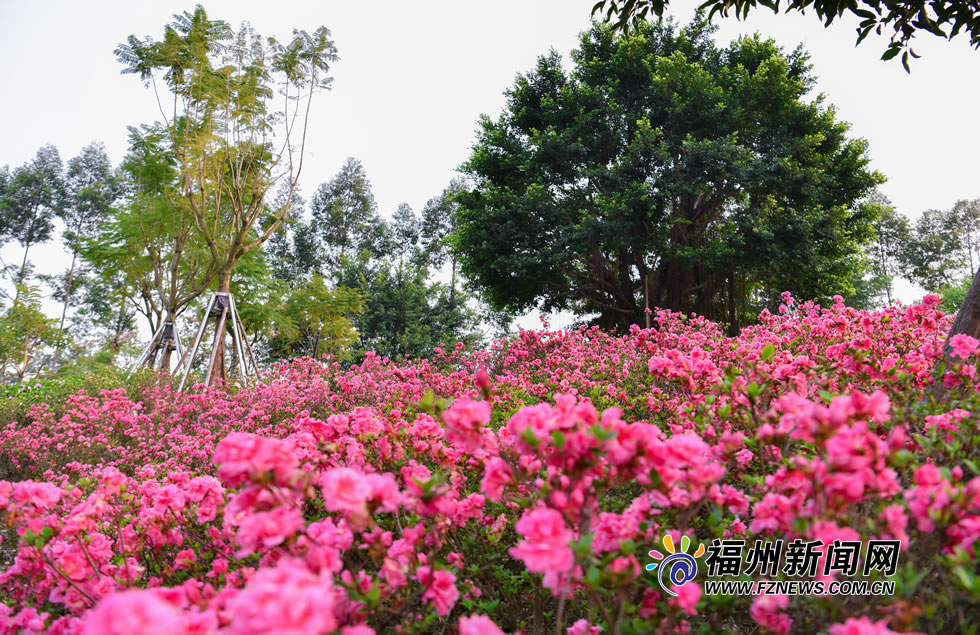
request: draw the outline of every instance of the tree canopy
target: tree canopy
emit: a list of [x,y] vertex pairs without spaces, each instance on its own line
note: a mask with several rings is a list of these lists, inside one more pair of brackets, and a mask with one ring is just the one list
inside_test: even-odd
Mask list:
[[618,38],[612,29],[596,25],[583,36],[568,73],[556,53],[545,56],[509,90],[507,107],[496,121],[484,116],[473,153],[464,167],[476,185],[458,196],[456,243],[464,273],[480,286],[495,307],[524,310],[535,307],[599,314],[603,326],[643,323],[645,308],[660,307],[738,320],[747,300],[789,289],[800,297],[826,297],[847,290],[860,262],[860,247],[871,235],[872,211],[859,204],[883,178],[867,168],[866,142],[847,137],[848,125],[838,121],[820,97],[804,100],[814,81],[802,48],[786,55],[772,40],[745,36],[722,50],[711,39],[713,28],[701,19],[680,30],[671,22],[639,24],[633,38]]
[[[787,0],[786,12],[811,10],[827,27],[847,12],[862,20],[857,29],[857,44],[873,32],[880,35],[891,27],[891,38],[881,58],[887,60],[897,57],[900,53],[903,66],[909,71],[909,57],[918,57],[910,46],[917,32],[924,31],[949,40],[963,32],[974,48],[980,47],[980,14],[974,0],[851,0]],[[599,0],[592,9],[592,16],[601,15],[617,29],[627,33],[652,16],[662,17],[669,0]],[[732,11],[738,19],[747,17],[750,11],[762,6],[778,13],[781,6],[780,0],[705,0],[699,8],[708,12],[709,19],[718,13],[726,17]]]
[[326,74],[337,55],[329,30],[321,26],[311,33],[297,29],[288,44],[259,34],[246,22],[236,34],[223,20],[211,20],[199,4],[194,11],[175,15],[160,41],[131,37],[115,49],[118,60],[125,66],[123,73],[137,74],[156,91],[157,74],[172,94],[172,110],[168,113],[160,106],[178,170],[181,191],[186,198],[196,227],[212,257],[208,278],[217,278],[220,291],[228,291],[234,266],[246,254],[263,243],[278,230],[287,215],[292,198],[288,195],[280,208],[269,208],[265,197],[277,183],[286,183],[290,194],[295,190],[302,169],[306,126],[314,93],[328,88],[332,80]]
[[25,284],[29,275],[29,253],[32,246],[49,240],[55,229],[54,219],[65,213],[68,195],[66,191],[62,163],[58,150],[53,145],[47,145],[39,149],[34,159],[4,176],[3,188],[0,192],[0,245],[14,240],[23,248],[23,258],[20,266],[4,266],[5,273],[17,285]]

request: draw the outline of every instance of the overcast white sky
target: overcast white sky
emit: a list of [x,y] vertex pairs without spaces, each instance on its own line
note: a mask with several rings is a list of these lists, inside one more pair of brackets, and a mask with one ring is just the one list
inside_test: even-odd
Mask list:
[[[235,26],[246,19],[261,33],[288,38],[291,28],[313,29],[322,24],[332,30],[341,60],[333,66],[334,86],[314,103],[302,189],[308,197],[319,182],[330,179],[349,155],[363,161],[382,213],[389,216],[403,200],[417,210],[448,183],[456,167],[467,158],[481,112],[496,117],[504,105],[503,91],[552,47],[566,57],[587,25],[594,0],[396,1],[249,1],[210,0],[204,4],[211,19],[223,19]],[[913,216],[929,207],[946,208],[959,199],[980,196],[976,154],[980,143],[980,53],[969,48],[962,37],[949,43],[929,35],[919,36],[915,50],[922,55],[908,76],[897,62],[880,62],[885,40],[872,37],[855,49],[854,20],[824,29],[815,15],[778,15],[760,9],[747,22],[718,18],[720,42],[757,30],[790,49],[803,42],[810,52],[819,88],[857,135],[869,139],[873,167],[889,177],[883,189],[900,211]],[[112,50],[130,34],[159,38],[173,13],[192,9],[192,2],[154,1],[0,0],[0,164],[21,165],[44,143],[55,143],[66,161],[92,140],[103,140],[114,163],[126,150],[126,127],[159,118],[152,93],[133,75],[122,75]],[[38,269],[53,272],[64,264],[56,245],[38,251]],[[684,22],[691,18],[697,3],[686,0],[672,6],[673,13]],[[2,252],[8,261],[18,251],[9,246]]]

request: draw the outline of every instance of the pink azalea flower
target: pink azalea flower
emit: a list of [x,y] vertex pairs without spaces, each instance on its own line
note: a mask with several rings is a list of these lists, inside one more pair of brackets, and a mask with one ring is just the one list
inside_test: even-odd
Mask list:
[[964,333],[959,333],[950,338],[949,343],[953,350],[953,355],[965,361],[976,352],[980,345],[980,341]]
[[571,626],[567,628],[566,635],[598,635],[603,632],[603,628],[600,626],[593,626],[585,619],[579,619]]
[[102,600],[86,618],[83,631],[85,635],[156,635],[160,633],[182,634],[186,632],[185,621],[176,607],[164,600],[152,590],[130,590],[110,595]]
[[842,624],[836,624],[828,627],[828,635],[900,635],[887,627],[887,622],[883,620],[877,622],[873,622],[867,617],[860,618],[851,618],[847,620]]
[[362,515],[366,514],[366,502],[373,492],[371,484],[361,472],[345,467],[328,469],[321,477],[321,482],[324,500],[327,510]]
[[570,570],[574,561],[574,555],[569,544],[573,537],[573,532],[566,527],[565,522],[560,513],[552,509],[538,508],[525,514],[516,524],[515,530],[526,539],[509,549],[509,553],[515,558],[523,561],[528,570],[534,573],[564,573]]
[[489,617],[481,615],[461,616],[458,623],[459,635],[506,635]]
[[490,421],[491,415],[491,407],[488,401],[476,401],[464,398],[458,398],[452,404],[442,415],[446,427],[448,439],[452,442],[473,448],[482,447],[483,440],[481,430]]
[[241,558],[281,544],[287,539],[291,537],[305,525],[301,511],[294,508],[289,509],[280,507],[268,512],[258,512],[245,517],[240,524],[237,538],[241,548],[236,555]]
[[502,498],[504,487],[512,481],[513,475],[510,466],[504,461],[498,457],[491,457],[484,465],[484,475],[481,485],[481,489],[492,502],[500,502]]
[[296,458],[288,445],[284,441],[247,433],[233,432],[220,441],[216,447],[213,460],[218,467],[218,477],[230,486],[239,485],[250,479],[255,480],[268,473],[272,474],[278,484],[286,486],[296,471]]
[[228,612],[231,618],[228,632],[234,635],[247,635],[252,633],[269,632],[294,635],[314,635],[335,630],[337,626],[333,588],[329,574],[314,575],[301,562],[287,558],[274,567],[262,567],[250,580],[243,590],[228,601]]
[[789,607],[789,597],[785,595],[765,594],[754,598],[750,607],[750,616],[761,626],[778,635],[786,635],[790,630],[793,620],[783,612]]
[[447,616],[459,597],[459,592],[455,585],[455,576],[449,571],[442,569],[437,569],[433,573],[428,565],[417,568],[416,576],[422,586],[427,588],[421,597],[431,602],[440,616]]
[[670,599],[671,604],[678,607],[683,613],[692,616],[697,614],[696,607],[700,599],[702,591],[701,587],[695,582],[688,582],[682,585],[674,587],[677,596]]

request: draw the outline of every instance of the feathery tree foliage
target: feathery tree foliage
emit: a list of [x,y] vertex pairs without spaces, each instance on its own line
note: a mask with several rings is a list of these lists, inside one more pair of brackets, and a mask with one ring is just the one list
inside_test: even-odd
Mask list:
[[[326,27],[319,27],[312,33],[294,29],[292,40],[283,44],[273,37],[262,38],[247,22],[236,33],[222,20],[211,20],[199,4],[194,11],[175,15],[160,41],[130,37],[114,51],[126,72],[136,74],[155,91],[178,171],[180,190],[186,200],[196,231],[212,256],[204,280],[217,280],[217,291],[229,292],[235,266],[244,256],[267,241],[285,221],[302,170],[307,123],[314,94],[329,87],[331,80],[326,74],[331,63],[337,59],[335,46]],[[278,184],[286,184],[289,194],[280,208],[270,208],[266,195]],[[224,331],[218,334],[214,378],[224,378]],[[158,76],[169,91],[173,102],[168,113],[163,106],[170,99],[158,99]]]
[[365,308],[353,320],[359,334],[358,348],[374,351],[380,355],[394,359],[405,357],[431,357],[434,348],[459,341],[473,343],[479,338],[473,330],[478,320],[476,315],[467,305],[467,297],[460,293],[453,294],[445,284],[431,281],[428,267],[415,265],[412,258],[394,262],[368,258],[364,253],[360,262],[349,263],[340,280],[343,286],[360,291],[365,297]]
[[420,244],[419,254],[425,264],[435,268],[442,268],[448,261],[451,273],[450,294],[455,294],[459,261],[459,253],[452,238],[456,230],[456,213],[459,207],[456,197],[469,189],[465,178],[455,178],[440,195],[430,199],[423,208],[421,213]]
[[102,285],[126,285],[117,292],[129,300],[146,319],[151,332],[155,332],[162,322],[176,320],[183,310],[206,290],[214,280],[207,275],[212,269],[211,256],[195,227],[194,219],[179,188],[179,175],[167,132],[157,125],[129,129],[130,148],[119,169],[126,182],[125,196],[113,213],[81,250],[83,259],[103,276]]
[[40,289],[19,283],[13,303],[0,318],[0,375],[5,376],[11,371],[18,382],[22,382],[33,367],[37,365],[39,355],[48,347],[61,347],[63,337],[55,320],[48,318],[42,310]]
[[973,279],[980,265],[980,199],[957,201],[952,208],[944,210],[931,209],[922,213],[909,230],[898,254],[898,264],[905,277],[930,291],[943,295],[943,309],[951,313],[956,312],[967,296]]
[[364,310],[364,296],[360,292],[344,287],[331,287],[318,272],[293,290],[285,297],[283,313],[287,318],[276,324],[278,337],[270,343],[271,352],[276,356],[283,357],[307,354],[317,360],[322,354],[338,360],[350,359],[352,346],[359,338],[352,321]]
[[288,212],[290,198],[278,209],[268,208],[265,195],[278,183],[287,183],[292,193],[302,170],[306,125],[314,93],[328,88],[332,80],[326,76],[330,63],[338,58],[328,30],[321,26],[311,34],[297,29],[289,44],[261,36],[247,23],[236,33],[222,20],[211,20],[199,4],[194,11],[176,15],[160,41],[131,37],[115,51],[124,68],[123,73],[134,73],[157,90],[156,79],[159,74],[174,98],[171,112],[161,110],[178,170],[181,193],[186,197],[196,228],[209,249],[213,260],[208,278],[218,277],[218,290],[228,291],[234,266],[242,256],[266,241],[280,227]]

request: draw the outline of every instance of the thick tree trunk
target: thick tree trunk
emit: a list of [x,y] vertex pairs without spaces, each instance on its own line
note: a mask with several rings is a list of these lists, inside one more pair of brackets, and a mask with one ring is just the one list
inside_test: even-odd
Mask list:
[[[683,312],[689,312],[689,298],[692,280],[692,270],[688,263],[675,256],[667,261],[664,266],[664,287],[665,293],[664,302],[661,307],[674,311]],[[684,206],[677,204],[672,211],[673,223],[670,232],[670,248],[675,254],[692,244],[691,225],[683,211]]]
[[728,305],[729,321],[728,332],[729,336],[733,337],[737,335],[739,331],[737,307],[736,302],[736,293],[735,274],[733,270],[728,277]]
[[[949,340],[955,335],[963,333],[980,340],[980,269],[977,269],[970,288],[956,316],[943,348],[944,357],[947,363],[953,361],[951,355],[953,350]],[[933,395],[937,402],[944,403],[948,398],[948,390],[940,380],[933,386]]]
[[673,258],[666,264],[665,273],[665,295],[663,307],[672,311],[687,312],[688,308],[687,295],[690,285],[691,272],[685,263],[678,258]]

